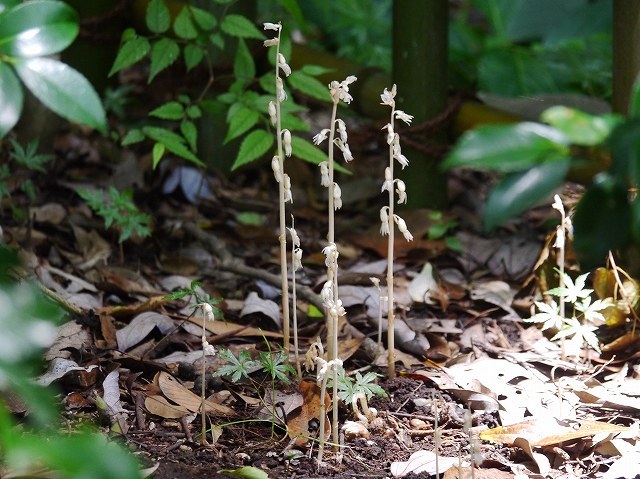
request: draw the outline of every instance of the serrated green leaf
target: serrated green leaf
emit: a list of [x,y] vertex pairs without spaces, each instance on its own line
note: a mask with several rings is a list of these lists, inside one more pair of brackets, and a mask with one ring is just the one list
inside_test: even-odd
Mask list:
[[317,76],[329,73],[335,71],[334,69],[328,68],[322,66],[316,65],[304,65],[299,71],[311,76]]
[[555,155],[566,156],[569,150],[569,140],[559,131],[549,126],[528,122],[524,122],[513,125],[489,125],[477,128],[464,134],[448,157],[443,162],[442,168],[462,167],[505,172],[513,172],[523,170],[545,161],[545,159]]
[[622,117],[615,115],[601,115],[597,116],[588,114],[581,111],[563,106],[554,106],[544,111],[541,116],[541,119],[563,133],[567,137],[571,143],[578,145],[591,146],[599,144],[605,141],[615,126],[621,122]]
[[195,123],[189,120],[184,120],[180,125],[180,129],[189,146],[191,150],[196,151],[197,147],[197,143],[198,131]]
[[155,143],[152,150],[152,164],[154,170],[164,155],[166,148],[164,144],[162,143]]
[[295,20],[303,28],[305,24],[304,16],[300,7],[297,0],[279,0],[279,2],[284,8]]
[[169,30],[171,19],[170,12],[164,0],[150,0],[150,1],[147,7],[146,16],[146,25],[149,30],[154,33],[163,33]]
[[106,134],[106,116],[99,97],[87,79],[78,72],[62,62],[48,58],[33,58],[15,62],[14,66],[18,75],[30,91],[46,106],[59,115],[71,121],[91,126]]
[[186,112],[188,117],[192,119],[197,119],[201,117],[202,115],[202,111],[200,107],[196,105],[192,105],[187,108]]
[[136,37],[126,41],[120,48],[113,65],[108,75],[111,76],[123,69],[139,61],[147,55],[151,49],[149,41],[143,37]]
[[197,24],[199,28],[205,31],[209,31],[215,28],[217,24],[217,21],[214,15],[207,11],[197,7],[189,6],[194,19]]
[[[2,138],[10,131],[11,131],[18,121],[21,115],[23,107],[23,90],[17,77],[11,67],[6,63],[0,63],[0,107],[2,110],[2,114],[0,114],[0,138]],[[0,194],[0,199],[3,197]]]
[[[317,165],[324,161],[328,161],[328,157],[326,153],[308,141],[296,136],[292,136],[292,144],[293,156],[297,157],[303,160]],[[338,163],[334,163],[334,169],[337,171],[348,174],[352,174],[350,171]]]
[[568,158],[555,157],[541,164],[536,165],[525,171],[510,174],[504,178],[492,189],[484,209],[484,226],[486,231],[491,231],[497,226],[531,208],[546,198],[557,188],[564,183],[570,162]]
[[274,145],[274,139],[273,135],[264,130],[255,130],[245,137],[240,146],[238,154],[232,168],[234,170],[263,156]]
[[144,140],[145,136],[141,129],[132,129],[125,135],[121,142],[121,146],[127,146],[133,144],[138,143]]
[[224,50],[225,44],[225,39],[223,35],[222,35],[218,32],[214,33],[209,36],[209,41],[220,50]]
[[198,32],[194,23],[190,10],[189,6],[184,6],[176,17],[174,21],[173,29],[176,35],[180,38],[188,40],[194,39],[198,36]]
[[258,122],[260,115],[255,111],[245,107],[242,107],[232,115],[228,127],[228,131],[224,141],[225,144],[241,135],[252,128]]
[[191,162],[200,166],[205,166],[199,158],[185,145],[184,140],[181,136],[171,131],[164,128],[147,126],[142,129],[146,136],[159,143],[163,143],[167,150]]
[[295,89],[313,98],[323,101],[329,102],[331,99],[328,88],[315,78],[300,71],[292,73],[287,79],[289,84]]
[[155,76],[175,62],[179,55],[180,51],[178,44],[175,41],[168,38],[161,38],[152,45],[151,52],[151,63],[148,81],[149,84],[155,77]]
[[288,113],[281,112],[281,125],[283,129],[288,129],[293,132],[294,131],[309,132],[310,128],[309,124],[296,116]]
[[189,71],[194,68],[201,63],[204,57],[204,50],[201,46],[191,44],[187,44],[183,50],[184,60],[187,71]]
[[3,13],[0,23],[0,52],[8,56],[30,58],[54,54],[60,52],[71,44],[77,36],[79,29],[77,13],[65,3],[56,1],[43,0],[23,3]]
[[250,38],[262,40],[266,38],[264,34],[248,19],[242,15],[234,14],[227,14],[222,21],[221,26],[222,31],[228,35],[240,38]]
[[156,108],[149,113],[149,117],[150,116],[166,120],[179,120],[183,118],[184,114],[184,108],[182,104],[176,101],[170,101]]
[[271,94],[275,97],[276,91],[275,81],[273,73],[269,72],[259,77],[258,81],[261,88],[266,92]]
[[234,74],[237,79],[244,79],[246,80],[255,78],[255,63],[248,48],[244,40],[241,38],[239,39],[234,60]]

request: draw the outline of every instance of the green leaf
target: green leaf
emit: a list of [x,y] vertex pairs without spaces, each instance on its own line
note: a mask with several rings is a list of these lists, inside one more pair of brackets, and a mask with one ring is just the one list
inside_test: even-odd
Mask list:
[[164,0],[150,0],[150,1],[147,7],[146,16],[146,25],[149,30],[154,33],[163,33],[169,30],[171,19],[170,12]]
[[160,161],[164,155],[166,149],[164,144],[162,143],[155,143],[152,150],[152,161],[153,169],[155,169]]
[[166,120],[179,120],[183,118],[184,114],[184,108],[182,104],[176,101],[170,101],[156,108],[149,113],[149,117],[150,116]]
[[144,140],[145,136],[143,132],[139,129],[132,129],[125,135],[121,142],[121,146],[127,146],[133,144],[138,143]]
[[529,122],[525,122],[514,125],[491,125],[479,127],[464,134],[454,149],[444,161],[442,167],[446,169],[454,167],[461,167],[508,172],[520,171],[540,163],[551,157],[568,154],[569,147],[567,138],[557,130],[548,126]]
[[300,7],[297,0],[279,0],[280,5],[291,15],[300,26],[304,26],[305,24],[304,16]]
[[201,117],[202,115],[202,111],[200,107],[196,105],[190,105],[186,110],[187,116],[192,119],[197,119]]
[[220,50],[224,50],[225,44],[225,39],[223,35],[222,35],[218,32],[215,33],[210,35],[209,38],[210,43],[215,46]]
[[485,205],[484,222],[485,230],[490,231],[497,226],[527,210],[535,206],[550,195],[553,191],[564,183],[566,174],[569,168],[570,161],[566,158],[556,158],[555,160],[536,165],[525,171],[510,174],[501,180],[492,190]]
[[263,156],[273,146],[274,142],[273,135],[264,130],[255,130],[245,137],[240,146],[238,154],[232,168],[234,170]]
[[108,75],[111,76],[123,69],[139,61],[149,53],[151,47],[149,41],[144,37],[136,37],[126,41],[120,48],[113,65]]
[[304,65],[299,71],[308,75],[313,76],[317,76],[332,72],[334,71],[334,69],[328,68],[322,66],[316,65]]
[[14,65],[19,76],[30,91],[46,106],[59,115],[71,121],[91,126],[106,134],[106,116],[99,98],[93,87],[84,76],[64,63],[48,58],[35,58],[17,61]]
[[287,79],[290,85],[295,89],[313,98],[323,101],[329,102],[331,99],[328,88],[315,78],[300,71],[292,72]]
[[154,43],[151,49],[151,63],[148,81],[149,84],[155,77],[155,76],[175,62],[179,55],[180,51],[178,44],[175,41],[168,38],[162,38]]
[[309,124],[296,116],[288,113],[281,112],[281,125],[283,129],[288,129],[293,132],[293,131],[297,131],[308,132],[310,128]]
[[608,137],[615,126],[620,122],[622,118],[616,115],[607,115],[595,116],[570,108],[562,106],[554,106],[544,111],[541,116],[542,120],[558,130],[566,136],[570,142],[577,145],[592,146],[602,143]]
[[628,194],[625,188],[617,184],[607,175],[602,174],[597,177],[594,184],[585,193],[576,208],[573,220],[574,232],[574,248],[583,270],[590,270],[604,263],[610,250],[615,250],[627,245],[631,237],[630,226],[632,222],[631,208],[628,199]]
[[4,0],[0,1],[0,15],[8,10],[17,6],[21,3],[21,0]]
[[246,80],[255,78],[255,62],[248,49],[244,40],[241,37],[238,41],[234,62],[234,74],[236,78]]
[[174,22],[173,29],[176,35],[180,38],[188,40],[194,39],[198,36],[198,32],[194,23],[190,10],[189,6],[184,6],[176,17]]
[[[303,160],[317,165],[324,161],[328,161],[328,157],[326,153],[308,141],[296,136],[292,136],[292,145],[293,155]],[[349,170],[336,162],[334,165],[334,170],[348,174],[352,174]]]
[[191,150],[196,151],[197,147],[197,143],[198,131],[195,123],[189,120],[185,120],[181,122],[180,127],[181,132],[186,140]]
[[632,87],[630,102],[628,110],[631,117],[636,117],[640,116],[640,75],[638,75],[635,80]]
[[77,14],[73,9],[63,2],[46,0],[40,0],[23,3],[3,13],[0,23],[0,53],[10,56],[29,58],[54,54],[60,52],[71,44],[77,36],[79,30]]
[[228,35],[240,38],[250,38],[262,40],[266,38],[264,34],[248,19],[242,15],[234,14],[229,14],[222,19],[221,27],[222,31]]
[[205,31],[209,31],[215,28],[217,24],[217,21],[214,15],[207,11],[197,7],[189,6],[194,19],[197,24],[201,29]]
[[0,108],[3,112],[0,115],[0,139],[4,137],[9,131],[11,131],[18,121],[21,115],[23,107],[23,90],[21,85],[12,68],[6,63],[0,63]]
[[259,121],[260,115],[255,111],[245,107],[241,107],[231,118],[228,126],[228,130],[224,140],[225,144],[241,135],[252,128]]
[[201,46],[191,44],[187,44],[183,49],[184,61],[188,72],[194,68],[199,64],[200,64],[204,57],[204,50]]
[[171,152],[200,166],[205,166],[202,162],[184,143],[184,139],[179,135],[167,129],[158,127],[147,126],[143,128],[144,134],[155,141],[162,144]]

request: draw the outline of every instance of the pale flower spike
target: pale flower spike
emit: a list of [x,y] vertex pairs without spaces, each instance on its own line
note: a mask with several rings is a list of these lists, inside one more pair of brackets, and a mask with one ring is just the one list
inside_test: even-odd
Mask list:
[[291,236],[292,242],[294,246],[299,248],[301,246],[301,242],[299,237],[295,228],[292,227],[287,229],[289,230]]
[[341,100],[348,104],[354,99],[349,93],[349,85],[357,80],[356,76],[351,75],[347,77],[344,81],[340,82],[336,81],[332,81],[329,86],[330,94],[334,102]]

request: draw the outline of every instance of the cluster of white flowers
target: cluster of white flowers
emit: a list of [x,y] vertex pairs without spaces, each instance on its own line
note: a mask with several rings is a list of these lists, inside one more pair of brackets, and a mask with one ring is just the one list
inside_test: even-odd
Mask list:
[[[387,143],[390,147],[391,153],[391,157],[390,161],[397,160],[403,168],[408,165],[408,159],[403,155],[401,150],[399,134],[395,132],[393,123],[395,119],[400,119],[409,125],[414,117],[405,113],[404,111],[395,109],[395,98],[397,91],[395,83],[390,91],[386,87],[381,95],[382,104],[392,107],[391,121],[384,126],[383,130],[387,129]],[[379,232],[383,235],[389,235],[392,224],[391,221],[392,217],[396,225],[407,241],[412,241],[414,236],[409,232],[404,220],[396,214],[391,214],[393,210],[390,206],[383,206],[380,211],[381,228]],[[407,204],[406,184],[400,179],[394,179],[393,174],[393,166],[391,163],[385,170],[385,178],[381,190],[389,192],[391,197],[395,185],[395,191],[398,197],[397,204]]]
[[[203,330],[201,338],[202,349],[205,356],[213,356],[217,353],[213,345],[209,344],[205,337],[206,330],[203,323]],[[205,321],[214,321],[215,319],[212,307],[209,303],[203,303],[200,305],[203,311]]]
[[326,379],[328,378],[328,372],[335,370],[339,372],[343,366],[343,361],[338,358],[333,360],[327,361],[319,356],[315,358],[317,369],[317,374],[316,379],[318,384],[322,383]]
[[554,197],[554,201],[551,207],[560,212],[562,220],[562,224],[558,225],[556,232],[556,239],[553,246],[560,249],[565,247],[565,231],[571,238],[573,234],[573,227],[572,222],[570,216],[566,215],[565,209],[560,196],[556,194]]
[[291,228],[288,228],[292,239],[293,251],[292,249],[293,256],[292,261],[293,273],[301,269],[302,269],[302,256],[303,252],[301,248],[301,244],[300,239],[293,225]]

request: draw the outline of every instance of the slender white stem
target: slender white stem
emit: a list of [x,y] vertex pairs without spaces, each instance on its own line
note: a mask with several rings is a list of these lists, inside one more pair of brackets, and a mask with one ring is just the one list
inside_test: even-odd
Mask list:
[[[395,329],[394,318],[394,287],[393,280],[395,225],[394,222],[394,188],[393,183],[388,190],[388,203],[389,207],[388,214],[389,232],[387,258],[387,331],[388,337],[387,342],[388,358],[387,362],[388,368],[387,376],[391,379],[395,377],[395,340],[394,333]],[[394,166],[393,149],[393,142],[389,146],[389,168],[391,181],[393,181]],[[395,105],[391,109],[390,124],[393,129],[394,123]]]

